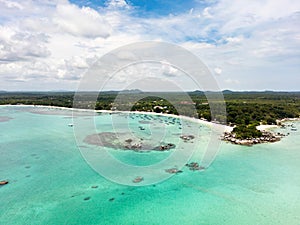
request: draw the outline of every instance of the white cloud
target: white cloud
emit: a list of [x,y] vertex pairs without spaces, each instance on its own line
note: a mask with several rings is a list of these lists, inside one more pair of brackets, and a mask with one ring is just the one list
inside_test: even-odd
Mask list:
[[210,13],[211,7],[206,7],[203,11],[203,16],[207,18],[213,18],[212,14]]
[[120,9],[120,8],[123,9],[121,8],[125,9],[129,9],[131,8],[129,4],[126,4],[128,3],[124,0],[108,0],[106,3],[106,4],[108,7],[108,8],[112,9],[110,8],[117,9],[115,8]]
[[84,69],[88,68],[89,67],[88,63],[87,63],[85,58],[77,56],[73,56],[75,57],[70,58],[72,59],[66,60],[66,64],[71,67],[73,68]]
[[214,71],[216,75],[221,75],[222,73],[222,69],[218,67],[214,68]]
[[1,26],[0,29],[0,61],[7,61],[30,60],[31,58],[40,57],[46,57],[50,55],[50,52],[45,45],[45,43],[47,40],[47,36],[43,34],[35,33],[24,32],[17,29],[15,30],[10,27],[5,27]]
[[61,78],[62,79],[66,76],[67,72],[67,71],[62,69],[58,69],[57,74],[58,78]]
[[221,33],[225,33],[234,31],[237,29],[254,29],[261,24],[268,21],[273,20],[277,20],[281,18],[287,17],[293,14],[298,12],[300,7],[300,2],[292,0],[267,0],[263,1],[255,0],[236,1],[228,0],[221,0],[212,8],[211,12],[213,16],[217,16],[219,21],[222,22],[220,29]]
[[11,9],[15,9],[22,10],[23,8],[23,6],[17,2],[5,0],[0,0],[0,5],[1,5],[7,8]]
[[107,38],[110,34],[110,26],[100,14],[91,8],[87,7],[80,8],[74,5],[68,4],[59,4],[57,6],[55,15],[53,19],[54,24],[56,24],[61,30],[69,33],[75,36],[80,36],[92,38],[98,37]]
[[[146,40],[160,40],[179,44],[196,54],[216,74],[223,74],[215,77],[224,88],[237,87],[247,89],[248,82],[242,82],[249,79],[249,73],[259,81],[262,77],[262,73],[269,74],[274,73],[280,76],[281,70],[288,70],[290,74],[284,74],[291,77],[299,74],[300,40],[299,20],[300,2],[291,0],[239,1],[220,0],[211,2],[205,1],[210,5],[205,8],[195,6],[191,11],[175,15],[160,16],[155,18],[135,16],[135,7],[130,5],[124,0],[114,0],[108,1],[106,7],[97,10],[86,7],[79,7],[64,0],[50,1],[12,0],[8,1],[0,0],[0,14],[3,19],[0,23],[0,76],[1,84],[0,89],[7,89],[8,81],[39,81],[47,80],[48,85],[58,85],[54,82],[63,82],[66,87],[74,87],[75,83],[95,60],[111,50],[126,44]],[[178,76],[178,71],[175,67],[165,65],[144,71],[148,75],[159,74],[171,77]],[[135,70],[126,72],[135,79],[144,75]],[[124,53],[122,57],[130,57],[129,53]],[[125,75],[120,81],[126,79]]]
[[159,62],[161,63],[161,70],[160,74],[161,74],[167,77],[175,77],[179,75],[182,75],[182,72],[170,64],[166,61]]
[[237,84],[241,83],[237,80],[228,78],[229,79],[225,79],[225,82],[229,84]]
[[226,42],[234,44],[242,43],[241,42],[245,39],[241,36],[237,37],[229,37],[225,38]]

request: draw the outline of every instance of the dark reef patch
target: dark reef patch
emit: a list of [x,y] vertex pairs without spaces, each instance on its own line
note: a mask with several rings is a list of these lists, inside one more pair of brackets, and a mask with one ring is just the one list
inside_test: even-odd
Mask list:
[[119,133],[105,132],[101,132],[103,133],[92,134],[87,136],[84,140],[84,142],[90,144],[90,145],[94,145],[106,147],[118,150],[132,150],[137,152],[158,151],[167,151],[176,147],[176,145],[171,143],[165,143],[158,141],[145,140],[137,137],[130,136],[126,133]]
[[13,119],[12,117],[2,116],[0,116],[0,122],[5,122],[9,121]]

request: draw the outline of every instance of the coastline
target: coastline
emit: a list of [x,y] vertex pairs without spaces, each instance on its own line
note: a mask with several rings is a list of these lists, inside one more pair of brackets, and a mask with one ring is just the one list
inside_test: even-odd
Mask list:
[[300,117],[298,118],[285,118],[281,120],[278,120],[278,122],[294,122],[292,121],[296,122],[294,121],[300,121]]
[[279,126],[277,125],[258,125],[260,126],[256,126],[256,130],[257,129],[261,131],[271,130],[272,129],[279,128]]
[[[260,125],[256,127],[258,130],[263,131],[269,131],[273,129],[280,128],[280,125]],[[276,119],[277,124],[289,122],[296,122],[300,121],[300,118],[283,118],[285,119],[277,120]]]
[[300,118],[286,118],[281,120],[277,120],[278,125],[262,125],[256,126],[257,130],[261,131],[262,135],[263,136],[252,138],[240,139],[236,137],[235,133],[225,132],[222,137],[222,140],[226,141],[233,144],[243,145],[250,146],[257,144],[267,143],[271,143],[280,141],[283,137],[287,136],[291,133],[286,133],[286,134],[276,131],[277,132],[272,131],[275,129],[282,128],[286,128],[286,126],[290,126],[293,127],[293,124],[283,124],[281,123],[290,122],[299,122]]
[[64,110],[83,112],[102,113],[117,113],[146,114],[151,115],[171,117],[185,120],[203,125],[220,132],[231,132],[234,128],[227,125],[220,124],[200,119],[190,117],[186,116],[170,114],[162,113],[151,112],[137,111],[130,111],[110,110],[99,110],[85,109],[71,108],[55,106],[37,105],[26,105],[22,104],[18,105],[11,105],[8,104],[0,106],[14,106],[29,107],[46,108]]
[[[5,105],[0,105],[1,106],[14,106],[23,107],[44,108],[62,110],[67,110],[73,112],[80,112],[103,113],[112,113],[110,114],[116,113],[139,114],[145,114],[150,115],[170,117],[174,118],[183,119],[190,122],[195,123],[206,126],[216,132],[220,135],[221,140],[231,142],[229,143],[235,144],[251,146],[251,145],[256,144],[280,141],[284,135],[280,134],[275,135],[271,130],[281,127],[278,125],[260,125],[255,127],[263,133],[266,139],[262,139],[256,138],[241,140],[237,139],[233,136],[231,136],[234,127],[217,123],[211,122],[205,120],[184,116],[171,114],[151,112],[137,111],[131,111],[109,110],[98,110],[88,109],[70,108],[57,106],[37,105],[26,105],[22,104],[18,105],[13,105],[7,104]],[[282,123],[289,122],[300,121],[300,118],[285,118],[277,121],[278,123]]]

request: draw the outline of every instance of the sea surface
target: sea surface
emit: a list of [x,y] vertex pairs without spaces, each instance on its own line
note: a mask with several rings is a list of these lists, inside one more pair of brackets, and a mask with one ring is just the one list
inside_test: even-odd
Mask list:
[[[251,147],[235,145],[222,142],[214,162],[205,170],[192,171],[175,159],[174,166],[183,171],[157,183],[147,183],[149,174],[137,174],[145,178],[138,187],[116,183],[98,173],[93,163],[89,162],[89,152],[94,154],[103,149],[120,162],[138,167],[157,164],[170,158],[175,150],[179,150],[184,155],[192,146],[196,146],[187,162],[200,162],[211,137],[211,128],[195,123],[181,121],[170,117],[135,114],[130,115],[101,113],[94,115],[88,115],[81,113],[74,115],[83,125],[84,120],[89,121],[93,118],[93,129],[88,126],[82,128],[82,133],[78,132],[70,110],[33,107],[34,106],[0,106],[0,180],[8,180],[9,184],[0,186],[0,225],[17,224],[100,224],[161,224],[166,225],[213,224],[248,225],[252,224],[267,225],[296,225],[300,223],[300,122],[292,122],[298,131],[292,131],[290,126],[285,129],[278,128],[273,132],[290,133],[279,142],[256,145]],[[102,147],[84,142],[84,136],[102,132],[123,132],[127,129],[131,130],[131,136],[136,137],[143,141],[152,141],[155,146],[163,142],[176,144],[176,148],[161,152],[157,151],[143,152]],[[130,176],[126,177],[124,172],[112,167],[104,160],[97,163],[104,163],[106,169],[114,174],[115,181],[128,179],[128,184],[134,185]],[[195,139],[185,142],[179,136],[183,134],[194,134]],[[165,167],[160,172],[165,175]],[[143,182],[149,185],[143,186]]]

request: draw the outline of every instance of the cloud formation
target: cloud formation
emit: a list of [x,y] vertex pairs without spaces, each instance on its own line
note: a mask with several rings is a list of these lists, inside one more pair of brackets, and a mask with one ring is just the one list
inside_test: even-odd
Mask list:
[[[198,1],[190,9],[167,14],[143,14],[141,7],[134,6],[130,1],[118,0],[109,0],[105,4],[94,7],[77,5],[66,0],[47,1],[13,0],[0,0],[0,89],[11,90],[48,89],[75,89],[79,80],[84,73],[99,57],[117,47],[137,41],[152,40],[171,42],[183,46],[201,58],[214,74],[221,75],[214,77],[218,80],[221,89],[253,89],[257,90],[268,89],[294,90],[299,89],[300,80],[299,76],[300,68],[299,64],[300,54],[300,2],[291,0],[241,1],[218,0],[214,1]],[[167,77],[178,77],[176,69],[164,63],[161,68],[150,70]],[[277,81],[284,80],[279,84],[270,82],[271,79]],[[142,76],[136,70],[134,76]]]
[[68,4],[58,4],[56,8],[54,17],[52,21],[54,25],[59,29],[59,32],[66,32],[72,35],[79,37],[94,38],[99,37],[106,38],[110,36],[110,26],[100,14],[96,11],[88,7],[79,8],[79,7],[74,5]]

